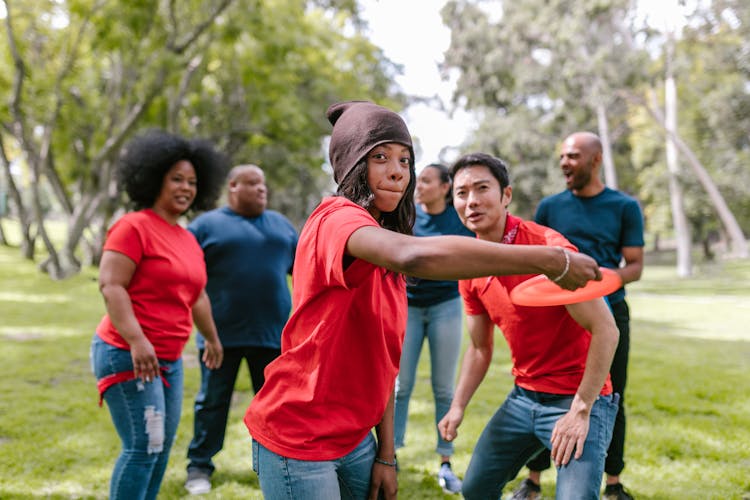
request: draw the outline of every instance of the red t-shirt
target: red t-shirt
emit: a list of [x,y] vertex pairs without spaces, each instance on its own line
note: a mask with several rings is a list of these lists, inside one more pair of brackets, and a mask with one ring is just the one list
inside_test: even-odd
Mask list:
[[[572,318],[564,306],[534,307],[514,305],[508,296],[514,287],[532,277],[532,275],[512,275],[459,281],[459,290],[464,300],[466,315],[487,314],[503,333],[510,347],[515,383],[521,387],[529,390],[557,394],[575,394],[583,376],[591,335]],[[540,245],[559,246],[577,251],[574,245],[554,230],[529,221],[525,221],[507,214],[504,242],[519,245]],[[607,395],[612,392],[609,374],[600,394]]]
[[[194,236],[181,226],[170,224],[150,209],[125,214],[108,231],[104,249],[121,253],[135,262],[136,268],[127,289],[132,303],[134,313],[146,337],[153,345],[158,358],[173,361],[179,359],[193,327],[192,307],[206,284],[207,279],[203,253]],[[120,348],[129,350],[130,346],[117,331],[106,313],[96,329],[98,336],[106,342]]]
[[341,196],[324,199],[309,218],[300,235],[293,273],[293,312],[282,333],[282,354],[265,368],[265,383],[250,404],[244,420],[253,438],[275,453],[298,460],[332,460],[350,453],[381,419],[392,392],[399,364],[406,321],[407,302],[404,277],[357,258],[344,270],[343,265],[346,243],[353,232],[363,226],[379,226],[367,211]]

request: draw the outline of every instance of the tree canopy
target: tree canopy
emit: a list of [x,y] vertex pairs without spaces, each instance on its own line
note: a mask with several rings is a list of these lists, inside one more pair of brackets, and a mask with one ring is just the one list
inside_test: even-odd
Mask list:
[[[748,157],[749,65],[750,7],[738,0],[701,2],[680,31],[674,49],[673,73],[677,86],[678,125],[674,139],[665,128],[662,98],[667,65],[667,34],[644,21],[632,0],[526,0],[522,2],[449,0],[442,12],[445,24],[452,29],[452,42],[446,54],[445,71],[456,70],[460,75],[453,101],[464,105],[479,117],[478,130],[464,148],[488,151],[509,161],[513,179],[515,210],[529,217],[542,196],[563,188],[556,159],[559,141],[575,130],[598,132],[605,146],[605,181],[637,197],[644,207],[648,229],[654,242],[675,236],[670,214],[670,194],[665,158],[666,142],[675,139],[681,147],[680,159],[684,166],[678,182],[683,186],[681,200],[695,240],[707,244],[721,238],[741,256],[748,256],[744,234],[750,232],[747,204],[750,200]],[[606,157],[613,163],[607,172]]]
[[[399,110],[411,101],[394,83],[400,69],[366,38],[357,0],[49,0],[0,0],[4,35],[0,40],[0,143],[0,204],[6,199],[22,230],[21,252],[32,259],[39,240],[49,256],[40,266],[55,279],[77,272],[82,261],[96,263],[107,227],[123,208],[112,176],[122,145],[139,130],[154,127],[214,141],[236,163],[255,162],[265,169],[274,205],[299,225],[330,186],[323,143],[330,129],[323,112],[334,100],[370,99]],[[522,1],[448,0],[441,11],[452,38],[441,70],[459,75],[453,101],[479,117],[477,130],[463,148],[496,154],[509,162],[514,186],[514,211],[529,217],[542,196],[563,189],[556,158],[559,140],[577,129],[598,132],[605,148],[604,174],[606,183],[636,196],[642,204],[653,246],[686,232],[711,255],[717,239],[739,256],[747,256],[746,236],[750,228],[750,6],[742,0],[696,1],[687,21],[671,35],[653,26],[638,13],[636,0],[528,0]],[[66,229],[63,241],[49,235],[46,224],[51,219],[62,221]],[[666,152],[676,146],[682,168],[669,167]],[[665,82],[674,81],[676,100],[672,106],[665,101]],[[680,230],[675,211],[682,211],[690,227]],[[673,131],[664,115],[678,117]]]
[[[322,142],[331,129],[323,113],[330,103],[348,98],[371,99],[400,109],[406,99],[392,83],[399,69],[362,35],[363,22],[355,1],[247,0],[137,0],[125,2],[103,0],[5,0],[4,36],[0,42],[0,59],[5,70],[0,77],[0,157],[10,198],[22,225],[24,254],[33,259],[35,238],[42,238],[50,256],[42,267],[54,277],[64,277],[79,270],[81,250],[88,260],[95,261],[111,217],[123,205],[113,181],[113,172],[122,144],[141,128],[158,127],[187,136],[211,139],[236,162],[255,162],[265,169],[275,205],[300,224],[324,190],[328,179]],[[45,222],[50,216],[64,220],[67,230],[63,244],[46,235]]]

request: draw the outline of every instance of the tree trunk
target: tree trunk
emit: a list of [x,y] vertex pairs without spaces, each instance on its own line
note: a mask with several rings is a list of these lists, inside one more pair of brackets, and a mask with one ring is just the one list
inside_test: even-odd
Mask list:
[[21,255],[26,259],[33,260],[35,247],[35,238],[32,234],[31,227],[31,218],[28,211],[24,205],[21,194],[12,176],[10,168],[10,163],[7,156],[2,138],[0,136],[0,161],[2,164],[8,188],[8,194],[10,198],[15,206],[19,224]]
[[[669,187],[672,216],[675,233],[677,252],[677,273],[679,277],[688,277],[692,275],[691,235],[690,228],[685,214],[682,187],[680,183],[680,171],[679,160],[674,142],[669,134],[666,139],[666,159],[669,175]],[[676,129],[677,119],[677,110],[676,87],[671,68],[671,41],[667,41],[665,92],[665,106],[666,116],[664,122],[664,129],[672,132]]]
[[66,272],[61,266],[60,260],[53,244],[46,231],[44,223],[44,216],[39,189],[39,166],[37,162],[29,166],[32,173],[31,186],[32,210],[36,224],[37,234],[41,237],[46,249],[48,253],[48,258],[40,265],[40,269],[49,274],[52,279],[62,279],[67,276]]
[[96,193],[87,193],[83,195],[81,200],[77,203],[73,213],[68,222],[67,238],[60,255],[66,266],[80,270],[81,264],[75,253],[84,235],[84,230],[90,226],[92,221],[100,209],[101,203],[104,198],[105,193],[98,192]]
[[663,129],[665,133],[673,142],[679,151],[683,154],[709,196],[711,202],[719,217],[728,239],[729,255],[738,258],[750,258],[750,252],[746,238],[734,215],[728,207],[723,197],[708,173],[690,147],[686,144],[675,130],[671,130],[666,127],[664,116],[656,102],[655,96],[651,95],[651,105],[642,98],[628,91],[618,92],[628,100],[644,107],[658,125]]
[[750,252],[747,241],[739,224],[726,203],[723,197],[708,173],[689,146],[675,133],[669,133],[678,148],[686,158],[703,186],[727,233],[729,240],[730,256],[745,259],[750,257]]
[[70,216],[74,210],[74,206],[70,199],[55,167],[54,161],[51,148],[45,148],[43,154],[48,154],[50,158],[47,158],[46,167],[44,173],[47,180],[55,197],[62,208],[66,216]]
[[603,102],[599,101],[596,108],[599,136],[601,140],[603,155],[604,178],[606,186],[612,189],[618,189],[618,183],[617,176],[613,160],[606,108]]
[[[746,239],[736,219],[724,200],[721,194],[708,173],[692,150],[681,138],[678,133],[667,129],[664,125],[664,116],[656,105],[649,106],[641,100],[634,98],[644,105],[653,118],[663,129],[666,135],[671,138],[678,149],[685,157],[709,196],[710,200],[720,219],[729,240],[730,255],[739,258],[746,258],[750,256]],[[633,99],[632,94],[629,98]]]

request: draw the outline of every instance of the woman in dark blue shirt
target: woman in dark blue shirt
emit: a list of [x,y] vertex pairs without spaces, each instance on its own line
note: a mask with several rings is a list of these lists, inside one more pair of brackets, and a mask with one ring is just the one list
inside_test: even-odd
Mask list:
[[[418,363],[424,340],[427,339],[430,349],[432,390],[435,402],[435,423],[439,422],[449,408],[453,397],[457,364],[461,348],[462,326],[462,305],[456,281],[437,281],[422,279],[416,279],[407,284],[408,308],[408,320],[396,388],[395,411],[395,443],[397,449],[404,446],[409,402],[414,385]],[[415,197],[417,214],[414,230],[414,236],[456,235],[475,237],[461,222],[452,204],[450,175],[447,167],[440,164],[430,164],[423,168],[417,179]],[[438,475],[440,485],[447,492],[460,493],[461,482],[451,470],[450,458],[454,451],[453,444],[442,439],[436,428],[437,442],[436,452],[440,455],[441,463]]]

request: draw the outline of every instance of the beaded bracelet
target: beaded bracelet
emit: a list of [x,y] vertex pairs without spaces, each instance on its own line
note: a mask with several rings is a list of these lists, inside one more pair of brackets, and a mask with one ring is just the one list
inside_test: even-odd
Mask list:
[[565,248],[559,247],[560,248],[561,248],[564,254],[566,260],[564,269],[560,275],[556,278],[555,277],[552,281],[556,283],[558,282],[565,277],[569,270],[570,262],[570,258],[568,252]]
[[378,457],[375,457],[375,462],[384,465],[392,467],[396,467],[397,465],[397,461],[394,457],[394,461],[392,462],[382,459]]

